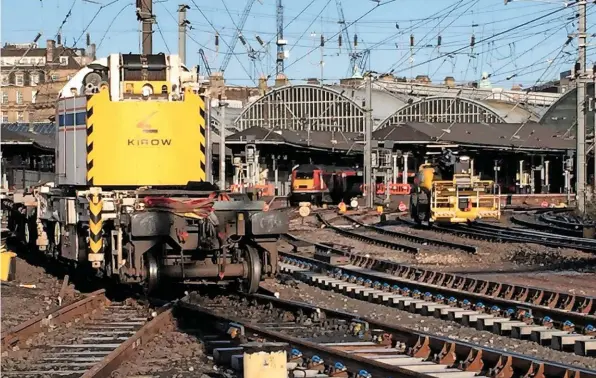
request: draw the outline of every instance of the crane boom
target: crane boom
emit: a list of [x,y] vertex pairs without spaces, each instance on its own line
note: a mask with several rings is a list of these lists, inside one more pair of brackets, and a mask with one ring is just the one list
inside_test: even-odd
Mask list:
[[243,11],[239,24],[237,25],[237,29],[233,38],[230,44],[229,49],[224,58],[221,65],[220,70],[222,73],[226,70],[238,41],[242,33],[242,30],[246,22],[251,9],[255,1],[256,0],[248,0]]
[[336,2],[339,18],[339,22],[338,22],[341,26],[347,45],[349,54],[351,55],[352,51],[352,45],[348,29],[346,26],[345,17],[344,18],[343,8],[341,2],[341,0],[336,0]]
[[199,49],[199,54],[201,58],[204,68],[206,72],[209,76],[212,76],[212,72],[204,52],[203,49]]
[[350,58],[350,64],[349,69],[350,75],[356,73],[356,67],[361,65],[356,62],[361,56],[355,51],[355,47],[352,46],[352,43],[346,23],[341,2],[341,0],[336,0],[336,2],[339,18],[338,22],[342,28],[341,32],[342,32],[346,41],[347,46],[348,50],[348,54]]

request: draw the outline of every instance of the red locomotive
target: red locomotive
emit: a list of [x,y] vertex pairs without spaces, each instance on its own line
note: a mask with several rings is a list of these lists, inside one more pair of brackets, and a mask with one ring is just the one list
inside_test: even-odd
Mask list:
[[290,204],[295,205],[301,202],[309,202],[315,205],[330,204],[336,204],[342,201],[348,202],[353,198],[362,195],[363,176],[362,171],[353,168],[321,165],[300,165],[292,171],[291,182]]

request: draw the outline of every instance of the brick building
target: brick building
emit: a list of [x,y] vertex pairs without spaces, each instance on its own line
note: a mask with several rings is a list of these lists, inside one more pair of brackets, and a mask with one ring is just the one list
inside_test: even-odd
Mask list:
[[95,59],[94,55],[95,45],[88,44],[87,49],[77,48],[70,48],[62,45],[59,38],[57,43],[53,40],[48,40],[45,48],[38,47],[36,43],[32,44],[5,44],[0,51],[0,75],[1,79],[0,100],[1,123],[25,123],[48,122],[48,118],[55,114],[55,101],[58,92],[77,71]]

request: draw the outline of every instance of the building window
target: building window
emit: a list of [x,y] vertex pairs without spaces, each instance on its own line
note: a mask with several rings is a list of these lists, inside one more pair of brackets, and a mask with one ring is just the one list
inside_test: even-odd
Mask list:
[[16,91],[16,103],[18,104],[22,104],[23,102],[23,95],[21,91]]
[[1,115],[1,122],[4,123],[8,123],[8,114],[4,112],[2,112]]
[[8,93],[3,91],[2,93],[1,91],[0,104],[7,104],[8,102]]
[[63,65],[68,65],[68,57],[60,57],[60,64]]
[[16,77],[16,85],[19,86],[23,86],[24,84],[24,75],[22,74],[18,74],[14,77]]
[[24,122],[24,113],[22,112],[17,112],[17,122]]
[[35,72],[30,74],[32,75],[30,76],[31,80],[31,85],[35,86],[35,85],[39,84],[39,73]]

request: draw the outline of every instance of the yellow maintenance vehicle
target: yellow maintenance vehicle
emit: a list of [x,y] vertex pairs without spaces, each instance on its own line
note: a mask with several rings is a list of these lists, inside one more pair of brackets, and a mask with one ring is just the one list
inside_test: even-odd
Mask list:
[[449,170],[436,164],[425,163],[420,166],[412,191],[410,209],[412,218],[419,224],[429,225],[431,223],[465,223],[474,221],[478,219],[500,219],[501,214],[500,201],[500,187],[492,180],[481,180],[479,176],[474,176],[473,161],[467,157],[461,156],[454,163],[450,179],[442,179],[442,174]]
[[165,281],[175,281],[187,284],[221,284],[236,282],[246,292],[256,292],[261,280],[277,273],[277,242],[281,234],[287,232],[287,214],[266,210],[263,201],[234,201],[208,180],[206,167],[211,146],[207,133],[209,114],[208,99],[197,93],[198,73],[188,70],[177,55],[153,54],[111,54],[80,70],[61,91],[56,106],[56,164],[55,180],[22,194],[14,203],[9,215],[12,231],[32,249],[81,268],[91,268],[92,275],[106,276],[128,284],[139,284],[149,292],[157,288]]

